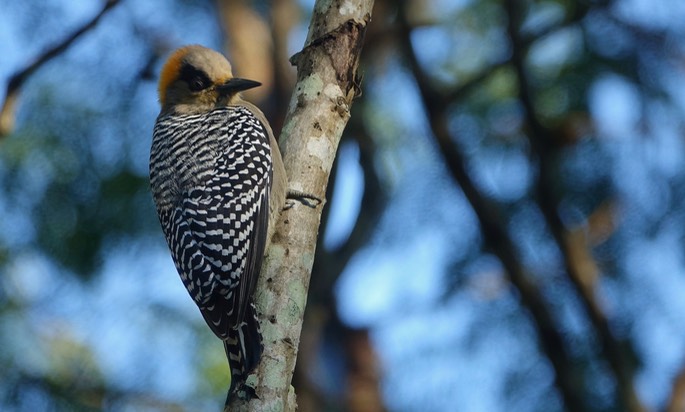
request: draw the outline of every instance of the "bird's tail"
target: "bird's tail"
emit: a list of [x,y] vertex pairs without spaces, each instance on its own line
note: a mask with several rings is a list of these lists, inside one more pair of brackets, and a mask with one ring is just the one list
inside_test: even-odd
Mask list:
[[254,304],[251,302],[246,310],[244,319],[240,326],[230,334],[230,337],[224,341],[225,350],[228,359],[231,372],[231,381],[226,402],[227,405],[234,396],[238,396],[243,399],[248,399],[255,398],[256,395],[253,388],[245,384],[245,380],[258,364],[263,350],[263,344],[261,332]]

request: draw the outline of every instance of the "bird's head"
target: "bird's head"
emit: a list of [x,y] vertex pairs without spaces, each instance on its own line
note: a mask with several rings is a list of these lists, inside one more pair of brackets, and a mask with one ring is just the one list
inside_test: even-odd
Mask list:
[[190,45],[178,49],[172,53],[164,65],[161,72],[158,91],[162,112],[171,112],[187,114],[205,112],[218,107],[222,107],[235,103],[239,98],[239,92],[259,86],[260,82],[233,77],[231,65],[223,55],[213,50],[197,45]]

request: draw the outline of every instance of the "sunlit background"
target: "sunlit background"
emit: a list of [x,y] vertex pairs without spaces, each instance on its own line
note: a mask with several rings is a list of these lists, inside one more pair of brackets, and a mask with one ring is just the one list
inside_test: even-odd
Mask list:
[[[379,0],[362,54],[363,96],[355,102],[333,173],[318,248],[294,384],[302,411],[682,411],[685,406],[685,258],[685,2],[678,0],[569,1],[565,0]],[[259,92],[247,96],[262,107],[278,132],[296,79],[287,59],[303,47],[314,1],[121,0],[65,50],[30,75],[20,89],[12,132],[0,139],[0,411],[111,410],[115,411],[220,410],[228,387],[228,368],[221,343],[212,335],[178,279],[156,218],[148,186],[148,160],[152,129],[158,110],[155,79],[165,56],[175,47],[196,42],[228,54],[238,75],[265,83]],[[103,9],[104,1],[0,1],[0,79],[4,82],[87,23]]]

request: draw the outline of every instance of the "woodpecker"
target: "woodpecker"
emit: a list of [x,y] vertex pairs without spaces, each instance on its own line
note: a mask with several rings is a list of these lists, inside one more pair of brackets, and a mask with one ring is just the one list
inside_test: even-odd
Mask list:
[[262,112],[255,106],[241,98],[240,92],[261,85],[256,81],[233,77],[231,65],[222,54],[198,45],[189,45],[173,52],[162,68],[158,88],[161,110],[154,127],[150,159],[150,180],[154,202],[171,255],[181,279],[211,330],[223,341],[231,372],[231,382],[226,403],[237,393],[246,398],[256,396],[254,390],[245,384],[246,377],[258,364],[263,349],[260,329],[252,297],[266,247],[270,241],[276,221],[285,201],[287,179],[278,146],[271,129]]

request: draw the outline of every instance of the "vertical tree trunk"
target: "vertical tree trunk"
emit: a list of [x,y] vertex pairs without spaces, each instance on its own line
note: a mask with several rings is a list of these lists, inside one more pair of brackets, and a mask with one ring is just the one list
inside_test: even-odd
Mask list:
[[247,383],[253,385],[259,398],[249,402],[235,401],[226,408],[232,411],[296,411],[295,393],[290,384],[295,364],[322,209],[328,179],[341,135],[349,118],[352,100],[358,93],[357,67],[366,27],[371,15],[373,0],[354,0],[336,1],[318,0],[315,5],[305,48],[290,60],[298,69],[297,85],[292,97],[280,139],[284,162],[289,179],[289,187],[292,192],[305,194],[323,200],[297,201],[282,213],[272,244],[267,253],[255,295],[257,307],[263,318],[262,326],[265,348],[259,367]]

